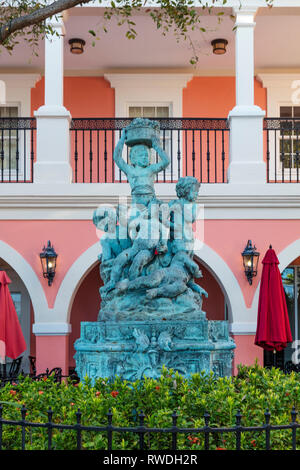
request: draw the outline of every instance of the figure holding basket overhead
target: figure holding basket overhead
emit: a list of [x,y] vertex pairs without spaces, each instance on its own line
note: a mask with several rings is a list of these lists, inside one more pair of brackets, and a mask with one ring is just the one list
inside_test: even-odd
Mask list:
[[[157,174],[167,168],[170,162],[169,157],[159,144],[159,124],[153,121],[137,118],[125,129],[123,129],[121,137],[114,151],[114,160],[117,165],[126,175],[131,188],[132,201],[136,204],[142,204],[147,206],[149,202],[155,200],[154,182]],[[130,164],[126,163],[122,157],[124,142],[131,148],[129,156]],[[150,151],[151,147],[155,150],[160,158],[159,163],[151,163],[150,158]],[[147,127],[144,125],[147,120]]]

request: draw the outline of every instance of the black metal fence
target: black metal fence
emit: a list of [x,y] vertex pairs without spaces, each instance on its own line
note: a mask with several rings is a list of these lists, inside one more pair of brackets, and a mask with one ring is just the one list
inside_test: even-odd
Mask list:
[[12,117],[10,118],[0,118],[0,183],[8,182],[21,183],[33,183],[33,168],[36,152],[36,118],[28,118]]
[[[190,175],[196,177],[201,183],[225,183],[229,157],[229,129],[227,119],[221,118],[161,118],[156,120],[160,122],[161,134],[161,145],[170,157],[170,166],[157,177],[157,182],[175,182],[182,176]],[[97,183],[101,182],[110,183],[127,181],[125,177],[116,166],[113,159],[113,153],[115,146],[121,135],[122,129],[128,125],[132,119],[122,118],[74,118],[71,123],[71,144],[73,175],[73,182],[78,183]],[[123,156],[128,161],[129,153],[127,148]],[[153,162],[158,156],[153,151]]]
[[267,169],[267,183],[298,183],[300,179],[300,118],[264,118],[264,140]]
[[121,434],[130,433],[138,436],[138,446],[139,450],[151,450],[151,443],[149,446],[149,439],[145,440],[146,435],[155,434],[167,435],[171,436],[169,450],[178,450],[178,436],[182,434],[189,435],[191,441],[195,443],[199,441],[199,437],[203,436],[203,444],[202,449],[209,450],[213,447],[215,450],[217,441],[215,438],[217,435],[222,436],[224,433],[234,435],[234,444],[232,450],[241,450],[241,442],[243,433],[250,433],[255,437],[258,433],[264,435],[264,450],[272,450],[272,436],[276,431],[285,430],[290,432],[290,450],[297,450],[297,431],[300,427],[300,423],[297,422],[297,411],[293,408],[291,412],[291,423],[284,425],[275,425],[271,424],[271,415],[268,409],[265,413],[265,422],[258,426],[243,426],[242,421],[242,416],[238,411],[235,416],[235,425],[230,427],[218,427],[210,426],[210,415],[206,411],[204,414],[204,427],[186,428],[177,426],[178,415],[175,411],[172,415],[172,420],[169,427],[164,428],[148,427],[145,424],[145,415],[141,411],[138,416],[138,425],[131,427],[121,427],[113,425],[113,414],[111,408],[107,414],[107,424],[103,426],[88,426],[81,423],[82,414],[79,408],[76,413],[76,423],[72,424],[60,424],[54,421],[53,412],[50,407],[47,412],[47,422],[43,423],[39,422],[31,422],[26,419],[27,410],[24,404],[20,410],[20,420],[3,419],[3,406],[0,404],[0,450],[5,449],[5,442],[3,442],[3,430],[5,426],[20,426],[21,440],[20,450],[26,450],[26,434],[31,428],[47,429],[47,450],[53,450],[53,431],[56,429],[62,431],[73,431],[76,435],[76,450],[82,450],[82,436],[84,432],[93,432],[105,434],[107,438],[107,450],[112,450],[114,447],[113,440],[116,433]]

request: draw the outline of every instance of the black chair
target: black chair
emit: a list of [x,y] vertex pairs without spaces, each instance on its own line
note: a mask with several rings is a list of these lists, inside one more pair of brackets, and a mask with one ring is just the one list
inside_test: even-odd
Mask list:
[[21,367],[23,357],[22,356],[18,358],[13,360],[10,364],[8,373],[7,374],[7,378],[11,379],[12,378],[17,378],[19,374]]
[[54,374],[54,381],[57,382],[61,383],[62,375],[62,368],[58,367],[54,367],[48,374],[48,376],[50,376]]
[[35,380],[41,380],[45,378],[47,378],[53,375],[54,375],[54,382],[56,382],[61,383],[62,377],[62,369],[58,367],[54,368],[49,371],[47,368],[45,373],[41,373],[33,377],[31,377]]
[[300,371],[300,364],[295,364],[291,361],[287,361],[284,366],[284,373],[287,374],[291,374],[289,373],[294,372],[299,373]]
[[[20,372],[23,357],[22,356],[16,359],[15,359],[10,363],[6,364],[2,364],[2,366],[0,370],[0,379],[3,381],[10,381],[17,378]],[[9,366],[8,372],[7,370],[7,366]]]
[[36,357],[34,356],[28,356],[29,361],[30,365],[30,375],[32,376],[36,376]]
[[80,379],[77,373],[75,368],[74,367],[70,367],[69,370],[69,376],[68,376],[72,383],[79,383],[80,381]]

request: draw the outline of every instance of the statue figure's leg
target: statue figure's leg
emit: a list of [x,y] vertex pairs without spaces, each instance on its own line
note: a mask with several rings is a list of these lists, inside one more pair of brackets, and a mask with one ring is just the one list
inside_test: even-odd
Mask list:
[[128,286],[128,290],[145,289],[154,288],[159,286],[163,281],[163,279],[165,275],[163,271],[162,270],[158,270],[146,276],[142,276],[133,280],[129,282]]
[[167,297],[172,298],[177,296],[183,293],[187,288],[186,284],[184,282],[180,281],[175,281],[177,282],[167,283],[165,284],[160,287],[151,289],[148,290],[146,296],[148,299],[152,299],[158,297]]
[[131,266],[129,270],[129,279],[131,280],[135,279],[140,276],[144,267],[147,264],[153,259],[153,252],[149,250],[143,250],[136,254],[136,255],[133,260]]
[[120,279],[121,278],[124,267],[128,264],[132,257],[134,252],[132,252],[132,248],[129,248],[118,255],[113,264],[110,274],[110,279],[108,283],[103,287],[103,291],[105,292],[109,292],[110,290],[114,289],[116,284]]
[[193,291],[199,293],[200,295],[204,295],[207,299],[208,297],[208,293],[199,285],[195,283],[194,283],[191,279],[187,284]]

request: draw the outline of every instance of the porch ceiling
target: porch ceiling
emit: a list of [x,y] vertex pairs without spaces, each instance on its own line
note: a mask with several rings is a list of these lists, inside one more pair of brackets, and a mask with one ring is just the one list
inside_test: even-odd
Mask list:
[[[114,20],[110,25],[107,33],[100,33],[100,40],[95,40],[95,47],[92,46],[92,36],[88,33],[89,29],[93,29],[97,32],[102,30],[103,18],[99,8],[77,8],[68,12],[66,24],[65,51],[65,72],[72,74],[95,74],[109,71],[128,70],[189,70],[197,74],[230,74],[234,72],[234,34],[233,29],[234,23],[230,17],[231,9],[224,9],[225,15],[219,25],[216,16],[204,15],[203,20],[203,26],[208,30],[204,33],[195,33],[191,35],[198,52],[199,62],[195,69],[188,63],[193,54],[192,48],[188,42],[182,40],[178,43],[171,33],[165,37],[156,29],[151,19],[142,14],[136,17],[136,29],[139,36],[134,40],[127,40],[125,36],[126,28],[118,26]],[[256,18],[255,41],[255,70],[300,70],[299,44],[300,40],[300,8],[275,8],[271,9],[261,8]],[[39,57],[33,57],[28,46],[18,46],[11,56],[4,51],[0,58],[0,72],[35,71],[43,72],[44,56],[44,48],[41,40]],[[213,55],[210,41],[218,37],[222,37],[228,40],[227,54],[221,56]],[[73,37],[80,37],[86,41],[85,52],[81,55],[72,55],[69,50],[68,40]]]

